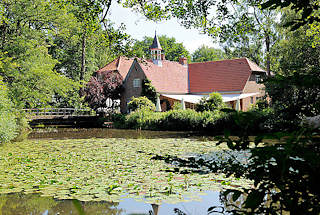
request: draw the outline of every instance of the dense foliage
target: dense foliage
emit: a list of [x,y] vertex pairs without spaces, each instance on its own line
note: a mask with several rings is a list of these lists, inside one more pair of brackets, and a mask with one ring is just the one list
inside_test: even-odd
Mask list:
[[247,135],[254,135],[263,132],[267,132],[268,128],[264,125],[272,112],[266,111],[253,110],[246,112],[240,112],[232,111],[224,112],[216,110],[214,111],[206,111],[200,112],[190,109],[183,110],[181,109],[175,109],[165,112],[156,112],[144,109],[139,109],[126,116],[120,115],[116,115],[114,118],[116,128],[121,128],[153,130],[191,131],[197,131],[206,133],[212,135],[219,134],[223,134],[225,131],[230,130],[234,131],[233,135],[238,135],[243,132]]
[[1,40],[0,49],[0,58],[5,68],[0,73],[8,87],[9,96],[19,108],[34,108],[50,106],[79,107],[82,102],[79,95],[80,80],[88,80],[92,73],[119,54],[123,53],[130,41],[129,36],[123,33],[123,28],[115,29],[106,18],[98,18],[105,13],[103,6],[107,1],[74,1],[52,0],[48,1],[38,0],[34,1],[28,0],[17,1],[5,0],[0,2],[0,36]]
[[[239,191],[231,189],[223,193],[224,200],[233,213],[276,214],[282,214],[285,210],[293,214],[320,214],[320,187],[318,183],[319,175],[317,172],[320,166],[319,151],[319,139],[309,135],[308,132],[297,132],[286,134],[285,142],[276,144],[270,144],[263,147],[257,147],[250,150],[250,159],[247,165],[234,165],[233,168],[235,168],[232,172],[237,176],[243,176],[254,181],[255,188],[244,189],[243,193]],[[272,136],[269,134],[266,138],[275,140],[281,138],[280,134]],[[235,203],[242,198],[241,205]],[[233,200],[227,202],[228,198]],[[256,139],[256,143],[261,142]],[[299,135],[307,135],[302,137]]]
[[[122,77],[117,71],[101,71],[103,72],[98,72],[93,75],[90,80],[82,91],[83,96],[84,94],[85,100],[92,109],[97,110],[100,108],[109,108],[113,109],[119,106],[117,100],[120,100],[123,89],[122,82],[123,82]],[[110,100],[111,106],[112,107],[108,107],[107,100]]]
[[226,55],[222,50],[210,47],[208,47],[204,45],[203,45],[200,47],[192,53],[192,62],[200,62],[213,61],[222,60],[226,59]]
[[0,143],[7,142],[13,139],[17,136],[17,131],[16,116],[12,109],[13,108],[13,104],[12,103],[9,99],[7,93],[7,89],[5,85],[1,79],[0,80]]
[[218,92],[213,92],[209,94],[209,97],[203,97],[197,105],[197,106],[196,110],[201,112],[204,111],[210,111],[219,110],[224,107],[225,107],[225,105],[222,98],[221,94],[217,93]]
[[145,96],[140,96],[142,97],[133,97],[129,103],[127,108],[131,111],[141,110],[142,111],[155,111],[156,109],[155,104]]
[[125,122],[125,126],[128,128],[138,128],[150,130],[175,130],[173,131],[180,130],[202,130],[204,125],[208,123],[213,122],[220,116],[218,112],[205,112],[201,113],[190,109],[184,110],[172,110],[165,112],[161,112],[159,113],[145,110],[141,109],[143,110],[138,110],[132,113],[126,117]]
[[145,96],[146,97],[155,104],[156,104],[157,98],[157,93],[155,87],[154,87],[149,79],[144,79],[142,83],[142,89],[141,96]]

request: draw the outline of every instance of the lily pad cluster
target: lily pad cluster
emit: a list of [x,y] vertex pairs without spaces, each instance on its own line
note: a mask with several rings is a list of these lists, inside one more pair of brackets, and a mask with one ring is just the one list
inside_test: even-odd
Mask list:
[[185,138],[141,139],[108,138],[104,139],[41,140],[29,140],[21,143],[0,145],[0,193],[13,193],[17,192],[30,193],[39,193],[43,196],[51,196],[57,199],[77,199],[81,201],[101,201],[118,202],[124,198],[133,198],[150,203],[168,202],[173,203],[200,199],[199,193],[203,191],[218,191],[224,188],[237,187],[249,187],[251,182],[243,179],[227,178],[222,174],[209,173],[205,174],[197,174],[193,173],[187,174],[173,173],[174,165],[168,164],[161,160],[152,159],[153,154],[183,157],[192,154],[206,154],[221,150],[224,146],[216,146],[214,141],[199,141]]

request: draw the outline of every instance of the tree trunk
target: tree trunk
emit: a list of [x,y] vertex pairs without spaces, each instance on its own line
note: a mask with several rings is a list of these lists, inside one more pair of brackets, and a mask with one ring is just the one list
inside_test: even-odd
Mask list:
[[271,76],[270,67],[271,62],[270,55],[270,37],[269,33],[265,32],[265,36],[266,50],[267,59],[266,59],[267,75],[270,76]]
[[85,30],[82,37],[82,47],[81,62],[80,80],[81,82],[84,78],[85,70],[86,62],[86,58],[85,60],[86,56],[86,30]]

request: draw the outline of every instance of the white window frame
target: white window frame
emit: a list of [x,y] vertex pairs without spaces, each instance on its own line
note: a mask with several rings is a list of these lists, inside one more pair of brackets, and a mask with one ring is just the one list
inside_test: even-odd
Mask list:
[[257,84],[261,82],[262,80],[262,79],[261,75],[256,74],[255,76],[255,80]]
[[133,80],[133,87],[135,88],[139,88],[141,84],[140,85],[140,80],[141,79],[137,78]]

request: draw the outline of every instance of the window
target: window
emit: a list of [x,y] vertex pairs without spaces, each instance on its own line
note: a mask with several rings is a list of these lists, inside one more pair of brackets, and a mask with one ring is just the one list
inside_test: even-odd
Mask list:
[[261,75],[255,75],[256,81],[256,83],[260,83],[262,80]]
[[251,104],[253,104],[254,98],[255,97],[251,97],[251,101],[250,99]]
[[133,82],[133,87],[135,88],[139,88],[140,86],[140,79],[134,79]]

